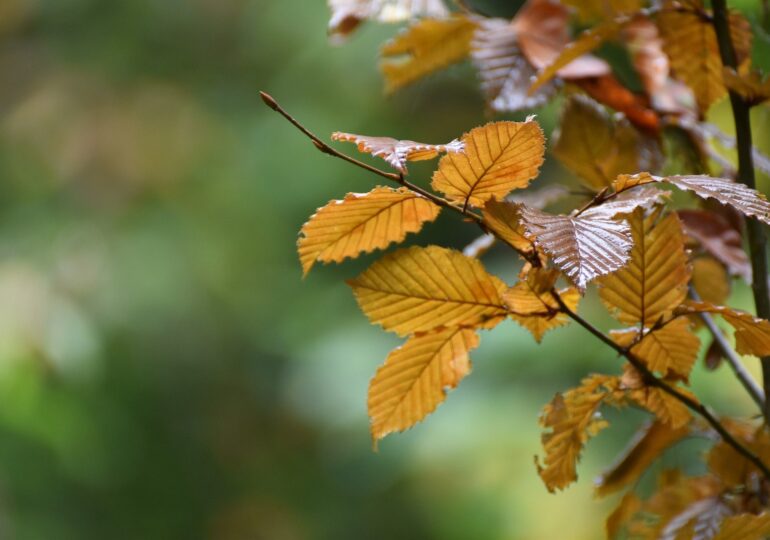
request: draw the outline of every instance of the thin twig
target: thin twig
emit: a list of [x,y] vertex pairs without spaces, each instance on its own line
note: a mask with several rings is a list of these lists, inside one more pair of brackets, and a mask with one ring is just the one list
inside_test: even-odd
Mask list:
[[[699,313],[700,317],[712,335],[722,354],[733,370],[736,376],[754,401],[760,406],[760,410],[764,410],[765,395],[763,391],[745,367],[740,357],[734,350],[712,317],[709,313]],[[702,301],[695,290],[691,287],[690,292],[691,298],[696,301]]]
[[[758,457],[745,447],[730,434],[708,408],[686,395],[679,392],[657,377],[647,369],[644,363],[627,350],[617,344],[583,318],[566,306],[555,289],[551,289],[551,293],[559,306],[560,310],[628,360],[642,375],[648,384],[659,388],[673,397],[704,418],[724,440],[728,444],[758,467],[769,480],[770,470]],[[493,230],[487,230],[482,217],[470,212],[464,212],[462,208],[451,203],[404,180],[403,176],[385,172],[363,163],[328,146],[289,114],[268,94],[260,92],[262,99],[268,106],[282,115],[313,141],[316,147],[325,153],[342,159],[376,174],[396,182],[465,217],[470,217],[486,232],[492,233],[500,240],[511,247],[534,266],[541,266],[540,258],[521,250]]]
[[723,440],[756,466],[763,473],[766,478],[770,480],[770,469],[762,462],[760,458],[731,435],[715,415],[704,405],[690,397],[680,392],[657,377],[647,368],[645,364],[628,350],[616,343],[610,338],[568,307],[556,293],[554,297],[563,312],[607,345],[626,358],[629,362],[642,376],[644,380],[648,385],[657,387],[682,403],[709,423],[714,430],[721,436]]
[[[757,316],[766,319],[770,318],[770,290],[768,286],[768,269],[766,247],[766,233],[761,223],[753,219],[746,219],[753,279],[752,288]],[[730,90],[729,94],[735,126],[738,161],[738,181],[751,188],[755,188],[755,175],[752,151],[753,145],[750,118],[750,106],[736,91]],[[729,12],[725,0],[713,0],[712,4],[714,25],[722,61],[725,66],[737,69],[737,57],[730,32]],[[770,394],[770,357],[763,357],[761,361],[763,374],[763,386],[765,395]],[[763,412],[765,423],[770,425],[770,400],[766,400]]]

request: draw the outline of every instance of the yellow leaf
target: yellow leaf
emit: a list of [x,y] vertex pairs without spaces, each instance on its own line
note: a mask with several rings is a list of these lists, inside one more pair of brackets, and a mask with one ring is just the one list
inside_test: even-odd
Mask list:
[[582,96],[572,96],[564,107],[553,147],[553,154],[571,171],[575,173],[591,188],[598,191],[612,183],[619,174],[636,172],[645,168],[641,158],[641,136],[626,120],[616,121],[601,107],[594,101]]
[[770,355],[770,321],[758,318],[748,313],[723,306],[717,306],[704,302],[687,301],[677,310],[677,314],[708,313],[720,314],[735,330],[736,351],[743,355],[752,355],[761,357]]
[[[711,21],[703,15],[703,8],[701,0],[667,0],[657,16],[657,23],[664,41],[664,49],[669,56],[672,69],[677,77],[694,90],[700,112],[705,113],[714,102],[723,97],[726,93],[722,75],[722,66],[715,32]],[[730,17],[731,34],[739,60],[745,59],[751,47],[752,32],[747,21],[738,12],[731,12]]]
[[623,496],[619,504],[606,520],[606,530],[608,539],[612,539],[616,538],[623,528],[629,521],[640,509],[642,503],[636,494],[631,491]]
[[521,223],[517,204],[506,201],[501,201],[493,199],[486,202],[482,211],[485,226],[512,246],[517,249],[523,251],[531,251],[534,247],[532,241],[527,238],[523,225]]
[[[672,429],[679,429],[688,424],[693,417],[686,406],[670,394],[658,387],[646,385],[643,381],[641,375],[636,369],[629,365],[621,379],[621,390],[626,390],[626,397],[641,407],[651,412],[663,423],[667,425]],[[680,387],[676,387],[677,392],[686,395],[697,402],[696,398],[689,392]],[[665,381],[670,385],[672,381]]]
[[762,540],[770,534],[770,513],[765,512],[759,515],[749,514],[743,514],[725,519],[722,525],[719,533],[713,540]]
[[557,394],[550,404],[546,405],[541,416],[541,425],[548,430],[542,434],[542,443],[545,451],[544,466],[537,464],[538,472],[550,492],[564,488],[577,479],[576,467],[582,449],[588,438],[595,435],[609,424],[595,414],[607,394],[604,385],[615,378],[602,375],[593,375],[583,380],[580,386],[562,394]]
[[467,17],[458,15],[445,19],[424,19],[414,24],[382,47],[381,54],[384,59],[380,66],[386,81],[386,92],[391,93],[433,72],[465,59],[470,54],[470,45],[476,24]]
[[595,481],[597,495],[603,497],[636,482],[647,469],[651,463],[661,455],[665,450],[688,434],[690,430],[685,427],[674,429],[659,421],[655,421],[646,424],[635,435],[617,461]]
[[[526,278],[506,291],[503,298],[510,311],[510,317],[532,333],[536,341],[540,342],[544,334],[549,330],[567,324],[570,320],[567,315],[559,311],[559,306],[555,299],[551,296],[550,291],[558,277],[558,271],[539,268],[532,268],[528,273]],[[561,299],[572,311],[576,311],[581,295],[573,288],[567,288],[558,292]]]
[[670,214],[659,220],[660,212],[654,212],[646,218],[643,210],[638,209],[629,218],[634,245],[631,251],[631,260],[625,267],[599,280],[601,299],[621,322],[631,325],[642,323],[646,326],[651,326],[661,318],[666,318],[686,297],[689,274],[680,224],[675,214]]
[[410,337],[404,345],[392,351],[384,363],[377,371],[369,386],[368,403],[372,437],[375,441],[384,437],[389,433],[408,429],[434,411],[438,405],[445,400],[445,388],[455,388],[471,369],[468,352],[478,346],[478,336],[474,331],[455,327],[441,330],[437,332]]
[[406,161],[417,161],[435,158],[439,153],[458,152],[464,150],[461,141],[454,140],[449,143],[435,145],[406,140],[399,140],[388,137],[377,137],[337,132],[333,132],[332,140],[356,143],[358,150],[383,159],[390,165],[402,173],[407,174]]
[[646,332],[640,342],[634,343],[638,338],[638,329],[629,329],[621,331],[612,331],[611,336],[615,342],[624,347],[628,347],[635,343],[629,351],[645,363],[648,369],[663,375],[687,379],[696,360],[700,346],[700,339],[690,331],[690,321],[680,318],[672,321],[661,328]]
[[502,198],[512,190],[524,188],[536,177],[544,159],[544,137],[542,131],[537,123],[530,119],[524,122],[515,122],[505,121],[488,123],[484,126],[475,128],[461,138],[465,148],[464,152],[447,154],[440,159],[438,169],[433,175],[432,184],[433,188],[447,195],[450,200],[479,207],[492,198]]
[[385,329],[401,335],[428,331],[447,326],[464,326],[473,327],[494,325],[508,314],[501,297],[507,287],[500,279],[487,273],[481,263],[456,251],[435,246],[423,247],[414,246],[386,255],[349,283],[361,308],[373,324],[380,324]]
[[730,295],[730,279],[724,266],[718,261],[711,257],[699,257],[693,261],[692,268],[692,276],[691,283],[700,298],[708,302],[716,304],[724,304]]
[[349,194],[342,200],[336,200],[319,209],[302,227],[298,244],[298,251],[304,274],[308,273],[316,261],[326,262],[340,262],[348,257],[355,257],[361,253],[386,248],[390,243],[402,241],[408,233],[419,231],[424,223],[435,220],[440,211],[440,207],[405,188],[393,189],[379,186],[367,194]]

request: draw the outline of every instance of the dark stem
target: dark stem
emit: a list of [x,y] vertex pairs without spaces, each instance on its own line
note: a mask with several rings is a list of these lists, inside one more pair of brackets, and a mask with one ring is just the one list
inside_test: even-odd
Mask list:
[[[752,288],[757,316],[766,319],[770,319],[770,291],[768,287],[768,273],[765,231],[761,223],[753,219],[747,219],[746,223],[752,270]],[[752,151],[753,147],[750,118],[750,105],[737,93],[730,91],[729,95],[734,118],[738,159],[738,181],[751,188],[755,189],[755,175]],[[737,58],[730,33],[729,12],[725,0],[712,0],[713,20],[722,61],[725,66],[737,69]],[[765,396],[770,392],[770,357],[762,357],[761,361],[763,376],[763,385]],[[770,400],[767,400],[763,409],[766,424],[770,424]]]

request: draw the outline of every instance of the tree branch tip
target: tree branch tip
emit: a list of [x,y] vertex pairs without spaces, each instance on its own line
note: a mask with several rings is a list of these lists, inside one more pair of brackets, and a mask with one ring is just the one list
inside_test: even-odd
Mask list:
[[275,99],[267,93],[263,91],[259,91],[259,94],[264,103],[273,110],[277,111],[279,110],[279,106]]

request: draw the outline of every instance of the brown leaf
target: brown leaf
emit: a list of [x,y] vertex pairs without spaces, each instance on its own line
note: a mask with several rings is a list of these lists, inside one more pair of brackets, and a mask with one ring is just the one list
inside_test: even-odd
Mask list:
[[709,371],[714,371],[720,366],[724,359],[724,356],[721,347],[717,341],[712,339],[711,343],[707,349],[704,359],[706,367]]
[[601,497],[608,495],[636,482],[652,463],[656,459],[668,448],[689,434],[689,430],[685,427],[674,429],[659,421],[653,421],[646,424],[637,432],[614,464],[597,478],[595,482],[597,495]]
[[751,266],[747,255],[744,250],[740,233],[726,218],[719,214],[703,210],[679,210],[677,213],[684,227],[686,234],[695,240],[710,254],[726,266],[731,274],[740,276],[749,283],[751,282]]
[[594,101],[580,96],[572,96],[562,111],[558,132],[554,136],[553,153],[567,168],[580,176],[588,186],[597,191],[611,184],[619,174],[631,173],[644,169],[645,162],[642,155],[641,135],[627,122],[613,120],[607,112]]
[[442,18],[450,14],[442,0],[327,0],[331,13],[328,28],[329,33],[335,41],[339,42],[351,34],[364,20],[376,20],[387,23],[401,22],[412,18],[423,17]]
[[530,251],[534,248],[531,240],[527,238],[524,228],[520,221],[519,210],[519,205],[514,203],[495,199],[491,199],[485,203],[482,212],[485,226],[491,231],[502,238],[508,243],[515,248],[522,251]]
[[369,384],[368,403],[372,437],[376,441],[393,432],[406,430],[434,411],[445,400],[447,388],[455,388],[471,369],[468,352],[478,346],[478,336],[474,331],[455,327],[443,329],[433,333],[410,337],[404,345],[392,351]]
[[[621,83],[614,75],[609,74],[598,77],[586,78],[573,81],[574,84],[580,88],[593,99],[621,113],[636,127],[651,136],[645,141],[647,147],[652,147],[659,130],[660,122],[658,114],[649,108],[645,98],[632,92]],[[657,153],[661,151],[656,148]]]
[[530,95],[528,91],[536,70],[522,54],[518,46],[518,38],[510,21],[503,19],[485,19],[480,20],[471,45],[473,61],[478,70],[482,89],[489,107],[494,112],[512,112],[539,107],[547,103],[553,96],[556,90],[556,84],[551,83]]
[[697,302],[687,300],[677,310],[677,314],[713,313],[721,315],[735,330],[736,351],[743,355],[752,355],[761,357],[770,355],[770,321],[755,317],[748,313],[727,307],[717,306],[704,302]]
[[475,128],[461,138],[466,150],[460,153],[450,153],[442,158],[432,180],[432,185],[434,189],[443,193],[452,201],[479,207],[492,198],[502,198],[512,190],[524,188],[536,177],[544,158],[544,136],[538,124],[529,118],[526,122],[514,122],[506,121],[489,123],[484,126]]
[[[654,414],[658,420],[673,429],[681,429],[691,421],[692,415],[685,405],[667,392],[656,386],[649,386],[644,383],[640,373],[636,369],[629,365],[621,380],[621,389],[626,390],[626,397],[638,405]],[[676,390],[680,393],[685,394],[697,402],[695,396],[678,386]]]
[[766,512],[758,515],[750,514],[743,514],[726,518],[723,523],[719,533],[713,540],[762,540],[770,534],[770,513]]
[[687,380],[697,357],[700,346],[700,339],[691,332],[689,320],[683,319],[675,319],[661,328],[647,331],[637,343],[639,329],[629,329],[621,331],[612,331],[611,336],[614,341],[623,347],[631,347],[630,351],[638,358],[644,362],[649,370],[659,373],[665,377],[673,377]]
[[424,19],[414,24],[383,46],[380,53],[384,60],[380,66],[386,81],[386,92],[391,93],[433,72],[465,59],[470,54],[470,46],[476,26],[469,18],[459,15],[444,19]]
[[617,537],[630,520],[641,508],[641,501],[633,491],[628,491],[622,498],[619,504],[608,517],[606,521],[606,530],[608,539],[613,539]]
[[386,330],[393,331],[400,335],[430,331],[440,327],[459,326],[474,327],[494,325],[508,314],[501,297],[507,287],[502,281],[486,272],[478,260],[464,256],[456,251],[435,246],[423,247],[414,246],[391,253],[376,262],[358,277],[348,282],[351,287],[361,308],[373,324],[380,324]]
[[378,187],[366,194],[349,194],[342,200],[335,200],[318,210],[302,227],[297,245],[303,273],[307,274],[316,262],[340,262],[349,257],[355,257],[361,253],[385,248],[392,243],[402,241],[408,233],[419,231],[424,223],[435,220],[441,209],[437,205],[405,188],[393,189],[385,187]]
[[384,159],[391,166],[403,174],[407,174],[406,161],[417,161],[431,159],[437,157],[440,153],[459,152],[463,151],[463,144],[456,139],[446,144],[429,144],[406,140],[398,140],[388,137],[379,137],[360,135],[338,132],[334,132],[331,137],[336,141],[352,142],[356,144],[359,151]]
[[686,297],[689,274],[680,224],[675,214],[670,214],[661,220],[659,211],[647,216],[640,208],[629,219],[633,240],[633,247],[629,264],[599,281],[601,299],[620,321],[629,325],[641,323],[645,326],[652,326],[661,318],[665,319]]

